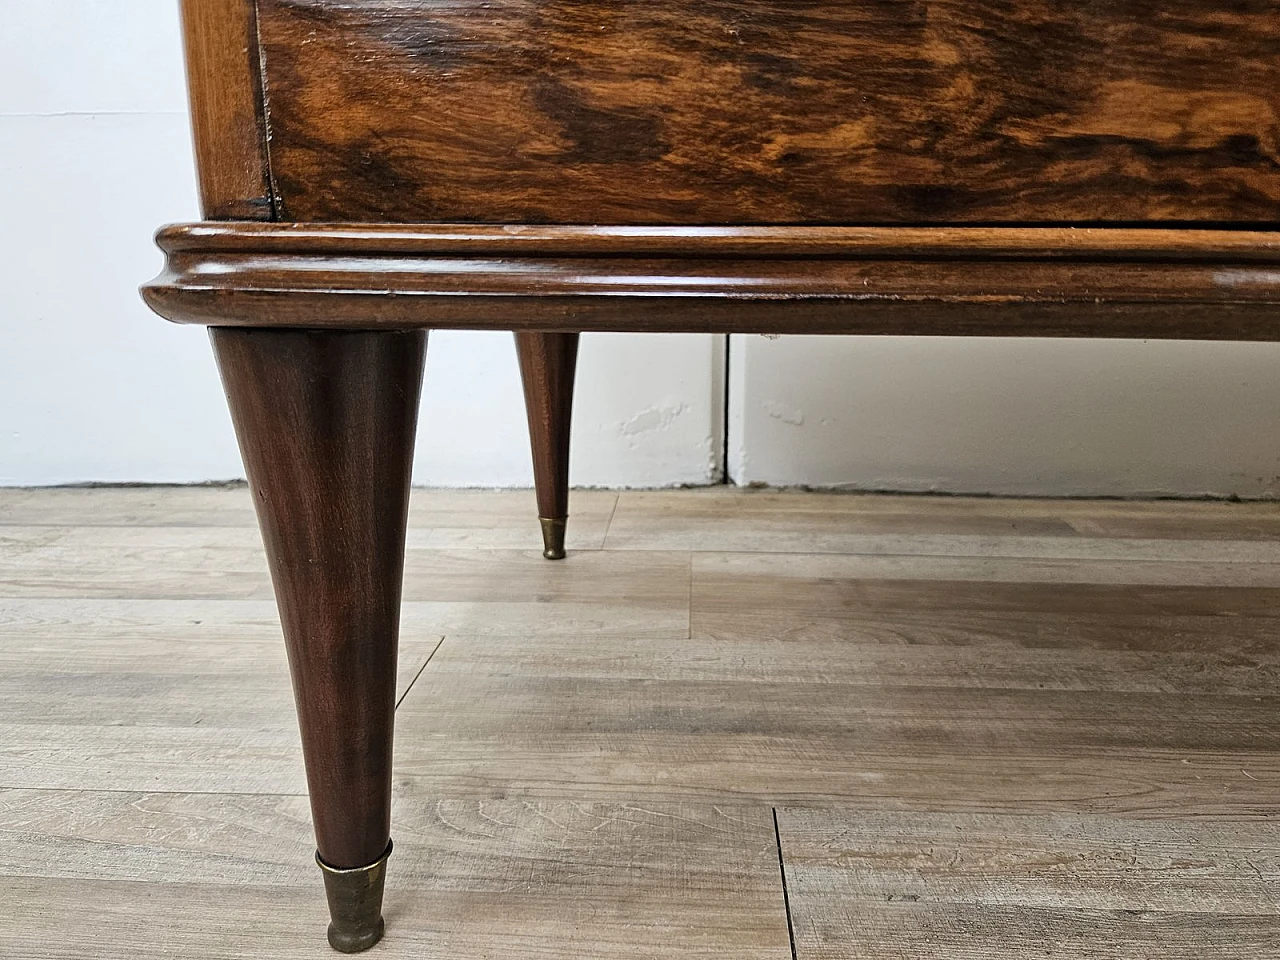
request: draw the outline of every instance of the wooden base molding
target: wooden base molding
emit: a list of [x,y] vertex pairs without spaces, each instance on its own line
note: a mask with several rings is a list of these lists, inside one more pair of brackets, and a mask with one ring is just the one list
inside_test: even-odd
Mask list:
[[157,238],[167,255],[166,270],[142,290],[152,308],[172,321],[223,326],[395,329],[422,327],[549,331],[720,332],[1087,337],[1235,340],[1280,340],[1280,232],[1188,229],[734,227],[730,228],[403,226],[207,223],[168,227]]

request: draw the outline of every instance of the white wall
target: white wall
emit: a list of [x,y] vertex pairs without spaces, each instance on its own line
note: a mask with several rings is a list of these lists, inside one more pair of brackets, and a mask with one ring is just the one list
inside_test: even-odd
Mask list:
[[1280,344],[1251,344],[1068,340],[734,337],[730,347],[729,474],[736,482],[840,487],[854,489],[1053,495],[1229,495],[1280,498]]
[[[197,213],[175,0],[0,0],[0,484],[218,480],[240,477],[240,465],[204,332],[167,324],[146,312],[135,291],[160,265],[149,236],[161,222],[192,218]],[[730,472],[739,482],[1036,494],[1197,494],[1280,495],[1280,346],[1069,341],[963,341],[738,337],[732,351]],[[723,338],[587,336],[582,348],[573,466],[575,483],[596,485],[666,485],[717,480],[722,430]],[[506,334],[437,333],[431,342],[416,481],[464,486],[529,484],[531,473],[513,349]]]
[[[571,482],[583,486],[654,487],[719,482],[723,463],[723,338],[699,335],[660,336],[585,334],[580,349],[571,452]],[[443,486],[527,486],[533,483],[528,436],[514,347],[510,333],[438,331],[430,335],[425,393],[415,467],[416,483]]]
[[[198,217],[175,0],[0,0],[0,416],[0,486],[87,482],[188,482],[237,478],[242,471],[204,331],[167,324],[144,309],[135,289],[161,265],[150,236],[160,223]],[[723,337],[584,337],[574,433],[574,481],[586,485],[665,485],[714,481],[721,462]],[[440,332],[432,336],[415,481],[443,485],[528,485],[532,476],[513,348],[509,334]]]

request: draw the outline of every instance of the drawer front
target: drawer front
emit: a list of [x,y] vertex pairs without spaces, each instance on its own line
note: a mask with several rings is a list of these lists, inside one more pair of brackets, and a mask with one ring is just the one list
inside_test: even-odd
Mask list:
[[1280,0],[259,0],[259,28],[270,129],[269,165],[284,218],[313,221],[780,224],[1213,222],[1280,225]]

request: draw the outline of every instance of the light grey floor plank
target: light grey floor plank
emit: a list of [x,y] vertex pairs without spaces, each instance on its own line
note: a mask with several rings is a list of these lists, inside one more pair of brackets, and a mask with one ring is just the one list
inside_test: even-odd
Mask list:
[[[737,582],[750,583],[752,578],[769,578],[777,595],[791,589],[794,581],[923,581],[962,585],[970,583],[1115,586],[1280,589],[1280,553],[1269,544],[1262,544],[1264,560],[1238,558],[1230,552],[1205,560],[1132,558],[1128,559],[1059,557],[1035,558],[974,555],[964,556],[897,555],[893,556],[796,554],[694,553],[691,562],[695,578],[733,577]],[[1040,594],[1050,603],[1056,591],[1040,589]]]
[[692,491],[628,491],[621,493],[606,544],[609,549],[683,549],[728,552],[844,552],[871,544],[930,538],[990,541],[998,551],[1002,540],[1094,538],[1153,539],[1195,542],[1218,540],[1280,540],[1280,502],[1229,503],[1186,501],[1133,501],[904,496],[711,488]]
[[[689,562],[687,554],[577,551],[567,560],[553,564],[542,559],[540,548],[518,551],[453,548],[445,551],[416,545],[411,536],[405,562],[404,597],[412,630],[427,616],[437,620],[427,626],[431,634],[446,634],[464,626],[467,632],[517,633],[527,625],[555,624],[554,629],[580,629],[596,632],[675,636],[688,635]],[[93,528],[0,526],[0,622],[11,618],[8,609],[15,600],[272,600],[272,589],[257,531],[251,528]],[[411,609],[419,602],[436,605],[427,611]]]
[[1243,957],[1274,957],[1278,931],[1272,917],[1150,913],[993,905],[976,908],[946,904],[933,907],[899,903],[850,904],[843,916],[831,912],[816,920],[812,938],[796,951],[798,960],[1024,960],[1033,956],[1064,960],[1236,960]]
[[[480,491],[414,490],[411,495],[409,521],[411,542],[421,547],[532,550],[541,550],[541,535],[533,491]],[[603,548],[607,530],[615,510],[618,494],[612,491],[578,490],[572,492],[570,504],[571,518],[567,528],[567,546],[570,551]]]
[[99,526],[140,527],[163,526],[224,526],[257,527],[250,491],[244,483],[200,486],[56,487],[52,488],[0,488],[0,525],[93,527]]
[[[1280,504],[1082,502],[837,496],[720,491],[575,494],[569,561],[541,560],[531,492],[414,491],[406,579],[394,785],[396,842],[381,955],[425,957],[790,957],[771,807],[779,808],[800,959],[1065,956],[1070,958],[1268,956],[1276,940],[1276,824],[1280,822],[1280,554]],[[0,957],[295,957],[324,955],[324,905],[313,863],[305,786],[280,631],[245,489],[0,491],[0,899]]]
[[1015,958],[1044,954],[1077,958],[1246,956],[1251,947],[1271,951],[1280,936],[1280,831],[1273,820],[1138,820],[1067,813],[1045,816],[1002,816],[987,814],[888,813],[869,809],[783,809],[777,815],[798,958],[874,957],[913,960],[938,957]]
[[[1090,691],[1121,693],[1174,693],[1274,697],[1280,691],[1280,632],[1270,620],[1252,635],[1270,647],[1241,653],[1231,641],[1240,639],[1241,622],[1202,619],[1183,626],[1183,650],[1144,646],[1112,649],[1066,643],[1072,637],[1066,630],[1047,636],[1019,618],[988,618],[956,624],[951,631],[900,630],[892,642],[873,632],[868,640],[846,637],[762,638],[748,632],[698,636],[695,644],[686,639],[611,637],[604,648],[575,634],[478,638],[450,635],[450,654],[463,647],[468,671],[520,677],[525,680],[642,681],[693,683],[757,682],[956,689]],[[440,670],[462,669],[451,659],[437,665]],[[1143,624],[1156,634],[1163,625]],[[967,628],[963,643],[956,637]]]
[[[0,635],[0,722],[19,724],[39,718],[42,724],[89,725],[106,721],[116,725],[177,727],[202,724],[228,728],[251,728],[293,724],[294,714],[288,667],[282,638],[261,644],[223,643],[211,639],[196,643],[171,639],[106,639],[79,647],[69,642],[55,651],[47,643],[27,644]],[[407,640],[401,645],[397,674],[397,694],[403,696],[437,645],[439,637],[421,641]]]
[[1086,674],[1078,671],[1074,688],[987,687],[969,682],[914,684],[900,674],[883,684],[854,672],[873,668],[853,650],[827,645],[826,654],[845,661],[822,678],[781,678],[743,670],[743,652],[728,644],[659,647],[661,655],[646,667],[638,647],[567,637],[543,653],[536,643],[448,637],[401,707],[400,728],[431,731],[430,737],[402,736],[397,761],[403,791],[428,795],[649,797],[667,799],[758,799],[764,802],[812,802],[841,797],[878,798],[891,806],[941,802],[961,808],[994,803],[1002,810],[1086,804],[1092,810],[1280,810],[1280,731],[1273,723],[1280,699],[1257,694],[1143,693],[1098,683],[1083,690]]
[[697,640],[724,642],[846,643],[934,647],[1006,646],[1013,660],[1030,650],[1075,650],[1087,657],[1090,651],[1131,651],[1161,654],[1185,653],[1236,662],[1247,670],[1280,653],[1280,621],[1270,615],[1276,608],[1275,591],[1229,593],[1214,588],[1137,589],[1097,587],[1056,587],[1039,609],[1025,601],[1035,592],[1017,584],[1006,587],[967,585],[961,589],[942,591],[908,585],[797,584],[792,597],[771,602],[746,584],[700,580],[694,588],[692,632]]
[[[522,599],[487,602],[481,598],[434,601],[408,601],[401,606],[401,642],[425,641],[447,634],[544,637],[578,633],[600,637],[681,638],[689,636],[687,566],[667,584],[610,599],[604,598],[552,597],[533,588]],[[127,643],[134,638],[170,639],[197,644],[211,638],[224,642],[282,642],[274,599],[240,601],[201,597],[152,600],[110,598],[0,598],[0,643],[15,636],[56,649],[66,640],[113,640]]]
[[[763,806],[744,806],[443,801],[398,803],[394,810],[396,844],[384,907],[390,929],[376,956],[474,959],[502,956],[561,958],[737,957],[782,960],[790,956],[771,811]],[[90,941],[97,957],[307,957],[325,954],[323,902],[309,854],[307,820],[300,799],[15,794],[0,792],[0,833],[9,851],[0,887],[10,921],[0,925],[0,955],[39,958],[80,958]],[[124,861],[138,865],[130,883],[121,878]]]
[[[282,636],[271,601],[257,606],[249,616],[238,602],[204,601],[183,606],[166,601],[129,602],[126,616],[110,601],[82,601],[73,605],[47,599],[35,601],[22,613],[10,610],[0,623],[0,781],[0,786],[73,788],[86,784],[113,790],[158,789],[296,793],[305,791],[290,681]],[[405,638],[401,643],[397,675],[397,693],[405,694],[439,643],[441,637]]]
[[[0,526],[139,527],[240,527],[257,529],[250,491],[242,484],[171,487],[0,488]],[[490,491],[413,489],[410,496],[409,527],[422,545],[441,547],[464,545],[479,548],[534,549],[540,536],[533,490]],[[573,492],[573,522],[569,531],[569,545],[580,549],[599,548],[617,502],[616,492],[586,490]]]

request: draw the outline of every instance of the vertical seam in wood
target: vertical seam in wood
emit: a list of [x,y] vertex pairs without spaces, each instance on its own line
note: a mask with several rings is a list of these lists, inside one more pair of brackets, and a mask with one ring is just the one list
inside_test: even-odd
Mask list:
[[784,905],[792,960],[798,960],[792,915],[789,898],[777,811],[775,806],[771,810],[775,832],[775,839],[783,893]]
[[270,218],[274,223],[283,219],[282,204],[272,166],[271,141],[272,135],[267,76],[266,57],[261,35],[261,20],[258,0],[253,0],[251,7],[254,52],[257,68],[254,72],[257,86],[256,92],[261,106],[262,127],[260,141],[261,156],[266,180],[267,197],[270,207]]

